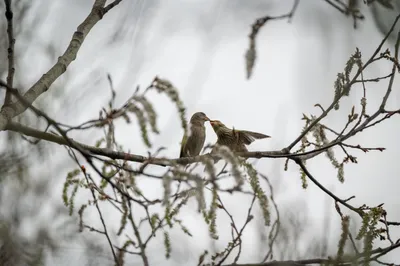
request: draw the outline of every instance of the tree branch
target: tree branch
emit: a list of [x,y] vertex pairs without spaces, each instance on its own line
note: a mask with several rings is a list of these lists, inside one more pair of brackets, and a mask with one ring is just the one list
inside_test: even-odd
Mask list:
[[127,153],[114,151],[109,149],[100,148],[92,146],[87,145],[73,140],[74,139],[69,138],[69,141],[63,137],[55,134],[39,131],[35,129],[28,127],[16,122],[11,122],[6,126],[6,130],[10,130],[16,132],[32,137],[71,147],[69,143],[69,142],[79,147],[93,154],[105,156],[111,159],[123,159],[129,161],[137,162],[142,163],[152,160],[151,164],[166,166],[161,159],[153,159],[138,155],[131,154]]
[[[68,67],[76,58],[78,52],[88,34],[95,24],[100,21],[107,10],[104,7],[107,0],[96,0],[90,13],[83,22],[79,25],[63,55],[59,57],[57,63],[34,84],[23,96],[30,105],[42,94],[47,91],[54,82],[66,71]],[[4,106],[0,112],[0,131],[4,130],[8,122],[14,117],[24,112],[28,107],[19,101],[17,101],[8,106]]]
[[[70,138],[66,139],[62,136],[37,130],[33,128],[26,126],[16,122],[10,122],[5,129],[38,139],[44,140],[73,148],[78,147],[89,152],[93,155],[98,155],[107,157],[111,159],[118,159],[135,162],[163,166],[170,166],[178,164],[185,165],[196,163],[205,159],[206,157],[219,159],[219,156],[207,154],[191,157],[174,159],[162,158],[154,158],[128,153],[116,151],[109,149],[92,146],[78,142]],[[330,143],[323,147],[301,153],[285,153],[282,151],[262,151],[240,152],[236,153],[236,155],[244,158],[287,158],[292,159],[307,160],[342,142],[339,140]]]
[[341,199],[331,192],[316,180],[313,176],[308,170],[305,166],[303,162],[299,159],[294,159],[294,160],[300,167],[311,181],[316,185],[323,191],[331,197],[336,201],[339,202],[346,207],[351,210],[361,215],[363,213],[359,209],[354,207],[346,202],[346,201]]
[[275,261],[263,263],[259,263],[237,264],[227,264],[222,266],[296,266],[313,264],[317,264],[330,263],[330,264],[335,263],[334,265],[353,265],[354,259],[362,259],[368,255],[378,254],[374,258],[370,258],[369,261],[371,261],[375,258],[377,258],[388,253],[393,250],[400,247],[400,242],[388,246],[384,248],[377,248],[369,252],[369,254],[363,253],[358,254],[353,256],[349,256],[344,259],[340,261],[336,261],[331,258],[326,259],[320,258],[300,260]]
[[[151,158],[139,155],[116,151],[109,149],[96,147],[84,144],[76,141],[71,138],[66,139],[62,136],[37,130],[16,122],[10,122],[5,129],[23,134],[32,137],[67,146],[73,148],[71,144],[89,152],[93,154],[107,157],[111,159],[119,159],[141,163],[144,163],[162,166],[167,166],[179,164],[185,165],[199,162],[207,157],[220,158],[217,156],[208,154],[196,156],[176,159],[158,158]],[[246,158],[293,158],[301,156],[303,154],[285,154],[281,151],[255,151],[251,152],[243,152],[237,153],[237,155]]]
[[[97,197],[96,196],[93,188],[92,187],[89,189],[91,193],[93,198],[93,202],[96,207],[101,222],[104,230],[103,232],[97,230],[97,232],[100,232],[105,235],[110,247],[113,256],[116,264],[116,266],[120,266],[120,264],[116,255],[111,239],[109,235],[107,227],[104,220],[103,215],[99,206]],[[86,172],[85,168],[81,168],[82,173],[85,177],[86,183],[89,187],[90,185],[89,178],[94,184],[94,182]],[[72,155],[75,161],[78,165],[80,165],[78,159],[75,154],[76,153],[72,153]]]
[[245,54],[246,64],[246,75],[247,79],[250,79],[252,75],[257,55],[256,44],[256,38],[260,30],[268,21],[273,20],[279,20],[287,18],[290,23],[294,15],[299,3],[299,0],[294,0],[292,8],[289,12],[283,15],[273,16],[266,16],[259,18],[253,23],[251,27],[251,31],[249,35],[249,47]]
[[[361,69],[360,67],[357,72],[349,83],[344,86],[348,87],[353,85],[357,80],[358,76],[360,76],[363,70],[374,61],[376,56],[381,50],[383,45],[393,31],[397,23],[400,18],[400,15],[398,15],[392,25],[392,26],[384,38],[380,43],[374,53],[364,65]],[[339,101],[342,97],[338,97],[338,99],[334,100],[328,108],[317,118],[301,133],[299,137],[294,140],[291,144],[284,149],[288,154],[292,148],[305,136],[306,136],[311,129],[320,122],[323,118],[327,116],[328,114],[334,107]]]
[[[9,45],[7,50],[8,52],[8,69],[7,84],[9,87],[13,87],[13,79],[15,70],[14,63],[14,50],[15,40],[13,34],[13,14],[11,6],[11,0],[4,0],[6,9],[5,16],[7,20],[7,33]],[[4,106],[11,104],[12,100],[12,97],[10,91],[6,91],[4,103]]]

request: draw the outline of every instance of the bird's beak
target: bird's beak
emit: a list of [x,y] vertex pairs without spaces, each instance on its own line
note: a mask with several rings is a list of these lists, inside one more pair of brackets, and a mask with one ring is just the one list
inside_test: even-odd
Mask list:
[[207,116],[205,117],[206,121],[211,121]]

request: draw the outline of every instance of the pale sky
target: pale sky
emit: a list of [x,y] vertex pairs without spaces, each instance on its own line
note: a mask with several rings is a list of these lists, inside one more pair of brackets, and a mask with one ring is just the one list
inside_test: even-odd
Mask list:
[[[251,80],[246,80],[244,59],[250,28],[255,19],[267,14],[278,15],[290,10],[293,1],[255,1],[245,7],[242,1],[223,0],[219,1],[203,0],[189,1],[126,0],[106,15],[90,33],[67,73],[71,80],[66,87],[59,86],[54,90],[64,90],[69,99],[58,102],[52,117],[68,124],[77,124],[96,117],[100,108],[106,105],[110,94],[106,77],[108,72],[112,75],[117,93],[117,102],[120,106],[133,92],[136,86],[146,87],[156,75],[169,80],[177,87],[187,108],[187,117],[197,111],[202,111],[212,118],[221,120],[228,126],[271,134],[271,139],[257,141],[250,146],[250,150],[277,150],[286,146],[298,136],[303,126],[302,114],[319,114],[319,109],[313,106],[317,103],[327,106],[333,99],[333,86],[337,73],[342,71],[348,58],[358,46],[365,62],[375,49],[382,38],[368,12],[364,10],[367,18],[356,31],[352,28],[353,20],[346,18],[323,1],[301,2],[291,24],[285,20],[270,22],[261,30],[257,39],[258,58]],[[345,184],[337,180],[336,173],[324,154],[307,162],[309,170],[321,183],[343,198],[357,196],[351,202],[356,206],[362,203],[377,205],[384,202],[390,220],[400,220],[397,175],[400,171],[398,141],[399,127],[397,116],[355,137],[350,143],[388,148],[385,152],[353,153],[358,159],[358,165],[345,165]],[[327,206],[331,215],[331,248],[336,248],[340,222],[331,199],[310,182],[307,190],[302,190],[298,167],[290,162],[288,172],[283,171],[284,160],[263,159],[257,162],[257,169],[270,177],[276,185],[276,200],[282,209],[300,207],[311,222],[308,228],[318,235],[327,233],[323,223]],[[55,1],[44,26],[38,29],[38,39],[49,38],[57,44],[58,53],[64,50],[77,26],[89,12],[92,1],[76,1]],[[196,213],[196,205],[193,201],[181,216],[195,237],[187,238],[179,232],[171,234],[173,254],[175,261],[171,260],[162,265],[194,265],[203,250],[209,247],[207,228]],[[156,107],[161,135],[151,137],[155,148],[163,146],[168,148],[163,154],[172,158],[178,157],[182,132],[175,108],[165,97],[154,95],[151,100]],[[147,150],[140,141],[140,135],[135,122],[129,125],[119,120],[116,135],[118,142],[133,153],[146,155]],[[359,111],[360,90],[355,90],[350,97],[341,102],[341,109],[326,118],[323,123],[341,130],[353,103]],[[240,262],[255,262],[253,258],[259,258],[259,247],[255,248],[258,231],[255,223],[247,228],[244,239],[245,247]],[[71,162],[66,163],[65,149],[59,145],[54,148],[65,169],[54,176],[55,181],[54,200],[59,200],[65,172],[71,169]],[[368,87],[368,108],[375,108],[380,102],[387,84],[385,81]],[[243,216],[247,211],[248,206],[241,196],[229,196],[225,204],[235,216]],[[52,63],[39,60],[35,67],[31,68],[25,80],[27,85],[37,80]],[[79,246],[64,244],[70,265],[78,265],[83,255],[79,251]],[[164,261],[162,243],[149,246],[152,265],[160,265]],[[392,66],[388,62],[371,68],[363,75],[367,78],[386,75]],[[158,181],[142,180],[139,185],[150,195],[159,195],[162,191]],[[94,145],[93,137],[102,133],[92,131],[73,134],[72,138]],[[398,110],[399,100],[398,81],[387,105]],[[118,229],[120,216],[113,216],[110,207],[106,220],[110,228]],[[118,29],[122,41],[111,43],[104,42]],[[222,239],[221,246],[229,240],[230,230],[219,229]],[[211,128],[207,125],[207,143],[213,143],[216,138]],[[99,225],[97,214],[89,211],[86,215],[93,215],[93,225]],[[221,215],[218,225],[225,225],[227,220]],[[52,258],[48,263],[59,263],[63,258]],[[335,150],[339,161],[344,157],[340,152]],[[393,260],[398,252],[387,256],[388,260]],[[80,200],[85,200],[87,195],[81,192]],[[85,232],[83,237],[90,239],[90,232]],[[26,60],[34,59],[36,55],[29,55]],[[87,77],[95,69],[94,78]],[[114,26],[124,20],[124,26]]]

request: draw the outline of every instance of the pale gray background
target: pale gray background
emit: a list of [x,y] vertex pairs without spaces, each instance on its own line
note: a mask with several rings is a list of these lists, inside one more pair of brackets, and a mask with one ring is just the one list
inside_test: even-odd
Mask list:
[[[71,64],[67,72],[68,84],[63,86],[63,80],[57,82],[58,86],[51,94],[40,98],[43,102],[60,93],[66,95],[53,100],[52,118],[71,124],[77,124],[97,116],[99,109],[107,104],[110,94],[106,77],[108,72],[112,75],[117,93],[117,102],[122,105],[138,85],[147,86],[155,75],[168,79],[177,87],[186,106],[188,115],[201,110],[211,117],[223,121],[229,126],[254,130],[271,135],[272,139],[258,141],[251,145],[250,150],[280,150],[298,136],[303,125],[300,119],[303,113],[319,114],[319,109],[312,106],[317,103],[327,106],[333,99],[333,85],[337,73],[342,71],[347,60],[357,47],[362,51],[364,62],[375,49],[382,37],[368,10],[364,9],[366,20],[360,23],[357,31],[352,28],[353,21],[337,11],[323,1],[301,1],[291,24],[284,20],[267,23],[257,38],[258,57],[252,79],[245,80],[244,54],[248,46],[248,34],[255,19],[268,14],[277,15],[289,12],[293,1],[185,0],[166,1],[150,0],[125,0],[110,12],[92,30],[80,50],[76,61]],[[384,202],[390,220],[400,220],[398,189],[399,158],[398,139],[400,126],[396,117],[355,137],[352,143],[368,146],[382,146],[387,148],[386,152],[353,153],[358,159],[358,164],[345,166],[345,184],[340,184],[333,169],[324,155],[308,162],[308,167],[321,183],[343,198],[356,195],[353,205],[364,203],[374,205]],[[257,169],[269,176],[275,183],[276,202],[283,208],[299,208],[304,216],[308,218],[307,228],[313,234],[304,234],[301,239],[307,244],[315,234],[328,235],[331,250],[336,247],[340,220],[333,207],[333,201],[311,183],[307,190],[302,190],[298,167],[290,163],[288,172],[283,171],[284,160],[262,159],[257,164]],[[33,32],[35,41],[25,59],[28,63],[17,74],[28,88],[55,62],[41,59],[39,47],[48,42],[55,43],[55,55],[64,51],[76,27],[88,14],[93,1],[71,0],[67,1],[43,0],[32,13],[33,18],[46,11],[48,15],[44,23]],[[172,234],[173,259],[164,263],[162,242],[149,246],[150,261],[157,265],[194,265],[202,251],[210,246],[206,225],[197,216],[195,202],[191,202],[192,209],[181,214],[194,237],[188,239],[178,231]],[[155,104],[159,118],[160,135],[152,137],[155,147],[163,146],[168,148],[163,155],[177,158],[182,131],[175,107],[165,97],[155,95],[150,100]],[[43,170],[43,165],[31,165],[36,169],[52,176],[54,189],[43,206],[52,201],[60,201],[63,181],[73,164],[67,161],[64,147],[52,145],[53,160]],[[60,246],[64,253],[47,259],[47,265],[81,265],[85,259],[85,251],[81,246],[82,238],[91,239],[91,233],[87,232],[74,241],[67,241]],[[139,140],[140,134],[135,123],[128,125],[121,121],[117,123],[117,140],[133,153],[145,155],[147,150]],[[240,262],[256,262],[264,249],[258,246],[258,227],[255,223],[245,230],[244,248]],[[342,128],[353,103],[358,109],[361,92],[359,88],[341,103],[342,108],[325,119],[325,124],[338,128]],[[377,108],[387,83],[382,82],[368,86],[368,108]],[[237,218],[247,211],[248,204],[241,196],[228,197],[226,205]],[[388,63],[373,66],[364,74],[365,78],[386,75],[392,66]],[[100,130],[71,134],[74,139],[94,145],[94,137],[100,137]],[[159,181],[143,180],[139,185],[151,195],[159,195],[162,191]],[[119,216],[115,216],[110,208],[105,208],[107,225],[115,230],[119,227]],[[397,81],[388,105],[392,110],[400,107]],[[35,234],[35,223],[30,220],[20,231],[28,238]],[[98,263],[110,261],[111,256],[105,252],[91,256]],[[220,229],[221,240],[217,246],[222,247],[230,237],[230,231]],[[93,225],[100,226],[96,212],[90,210],[85,214],[87,219],[93,219]],[[52,216],[50,211],[35,222],[52,224]],[[325,230],[323,221],[327,214],[331,214],[330,230]],[[215,136],[207,126],[207,142],[215,142]],[[85,202],[89,194],[79,193],[80,202]],[[387,256],[395,263],[399,252]],[[16,51],[26,48],[17,40]],[[225,225],[227,220],[222,215],[218,225]],[[63,233],[63,229],[58,229],[53,233],[58,236]],[[387,14],[389,26],[394,19]],[[110,36],[117,38],[115,42],[110,41]]]

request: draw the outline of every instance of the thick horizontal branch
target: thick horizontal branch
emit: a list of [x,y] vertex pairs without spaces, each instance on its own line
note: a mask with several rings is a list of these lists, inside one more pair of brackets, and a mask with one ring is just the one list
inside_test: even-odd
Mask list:
[[[6,129],[20,133],[24,135],[70,147],[74,149],[78,147],[89,152],[93,155],[97,155],[104,156],[111,159],[119,159],[123,160],[156,165],[163,166],[170,166],[178,164],[183,165],[191,164],[202,161],[207,158],[220,159],[220,156],[207,154],[192,157],[172,159],[157,157],[149,157],[128,153],[113,150],[105,148],[101,148],[77,142],[70,138],[67,139],[62,136],[37,130],[15,122],[10,122],[6,127]],[[244,158],[254,158],[258,159],[265,158],[289,158],[289,159],[305,161],[316,156],[317,155],[338,144],[343,140],[339,139],[319,148],[301,153],[287,153],[286,150],[268,151],[262,151],[240,152],[236,153],[236,155]]]
[[66,140],[64,137],[50,133],[40,131],[23,125],[15,122],[11,122],[6,126],[6,130],[17,132],[28,136],[47,141],[71,147],[69,142],[91,153],[96,155],[105,156],[111,159],[124,159],[128,161],[140,162],[141,163],[147,162],[151,160],[151,164],[166,166],[166,164],[162,163],[163,160],[159,159],[150,159],[146,157],[122,152],[115,151],[108,149],[95,147],[78,142],[71,139]]
[[[195,163],[203,160],[207,157],[219,158],[220,157],[208,154],[192,157],[175,159],[159,158],[152,158],[123,152],[115,151],[109,149],[96,147],[84,144],[70,139],[66,140],[64,137],[54,134],[41,131],[28,127],[16,122],[11,122],[6,126],[6,130],[8,130],[20,133],[24,135],[71,147],[70,143],[79,147],[89,152],[94,155],[98,155],[107,157],[111,159],[119,159],[141,163],[154,164],[154,165],[165,166],[180,164],[185,165]],[[247,152],[237,153],[238,156],[249,158],[281,158],[294,157],[297,155],[289,154],[285,154],[281,151],[256,151],[254,152]]]
[[295,266],[315,264],[334,263],[337,265],[348,265],[353,262],[354,259],[360,260],[362,261],[368,255],[384,255],[400,247],[400,242],[388,246],[384,248],[377,248],[369,252],[369,254],[363,253],[358,254],[353,257],[349,256],[345,259],[344,258],[340,261],[336,261],[333,259],[325,259],[321,258],[309,259],[299,260],[277,261],[273,261],[261,263],[234,264],[226,264],[222,266]]
[[[284,261],[274,261],[262,263],[257,263],[239,264],[235,264],[235,266],[300,266],[312,264],[321,264],[329,262],[329,260],[325,259],[310,259],[308,260],[300,260],[296,261],[292,260]],[[225,266],[233,266],[233,264],[228,264],[226,265],[222,265]]]

